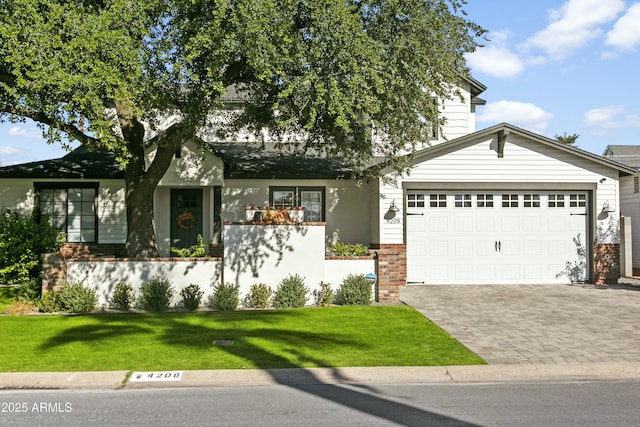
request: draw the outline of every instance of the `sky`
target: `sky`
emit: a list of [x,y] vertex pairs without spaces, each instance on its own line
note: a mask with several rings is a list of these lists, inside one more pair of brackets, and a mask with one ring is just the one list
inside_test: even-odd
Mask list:
[[[602,155],[607,145],[640,145],[640,2],[617,0],[544,0],[526,1],[504,0],[468,0],[465,10],[469,18],[489,31],[484,46],[466,57],[473,77],[488,87],[481,96],[487,104],[477,109],[477,130],[505,122],[551,138],[557,135],[579,135],[575,146],[593,153]],[[36,161],[60,157],[67,153],[59,146],[46,144],[34,123],[0,123],[0,166]]]

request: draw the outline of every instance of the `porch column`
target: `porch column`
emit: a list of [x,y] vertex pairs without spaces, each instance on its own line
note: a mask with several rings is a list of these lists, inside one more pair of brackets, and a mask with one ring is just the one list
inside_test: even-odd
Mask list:
[[378,286],[376,298],[377,301],[384,304],[400,304],[400,287],[406,285],[406,244],[380,244],[379,247],[374,249],[377,255],[377,280]]

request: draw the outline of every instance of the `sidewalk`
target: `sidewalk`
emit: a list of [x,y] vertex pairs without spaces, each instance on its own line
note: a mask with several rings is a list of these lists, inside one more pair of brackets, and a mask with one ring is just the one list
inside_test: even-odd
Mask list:
[[68,373],[51,372],[35,373],[0,373],[0,390],[63,389],[125,389],[191,387],[226,387],[288,385],[292,386],[322,384],[387,384],[400,383],[404,384],[537,382],[612,381],[640,381],[640,363],[596,363],[598,364],[554,365],[487,365],[436,367],[379,367],[242,370],[182,371],[182,378],[178,381],[131,382],[127,371],[86,372]]

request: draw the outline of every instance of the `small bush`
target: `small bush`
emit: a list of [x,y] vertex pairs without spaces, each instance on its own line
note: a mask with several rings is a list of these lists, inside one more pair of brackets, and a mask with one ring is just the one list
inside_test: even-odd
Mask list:
[[114,289],[111,301],[112,306],[117,309],[125,311],[130,309],[134,303],[136,298],[136,294],[132,286],[124,282],[120,282],[116,284]]
[[331,287],[330,283],[320,282],[320,289],[314,290],[313,294],[314,294],[316,304],[321,307],[328,306],[333,303],[334,299],[334,292]]
[[201,299],[204,294],[200,289],[199,285],[195,284],[191,284],[184,288],[179,292],[182,298],[183,304],[186,309],[194,311],[200,306]]
[[65,285],[59,296],[60,304],[62,311],[70,313],[88,313],[94,310],[98,301],[96,293],[93,289],[86,287],[79,283]]
[[208,306],[212,309],[218,311],[232,311],[236,310],[239,303],[239,285],[235,285],[230,283],[222,284],[214,287],[214,292],[209,298]]
[[307,301],[307,294],[309,293],[309,289],[304,284],[304,279],[297,275],[290,275],[282,280],[275,291],[273,300],[275,308],[294,308],[303,307]]
[[19,302],[30,303],[33,305],[37,305],[39,300],[41,296],[41,282],[35,279],[30,279],[19,286],[16,291],[15,300]]
[[31,302],[14,300],[6,310],[6,313],[10,315],[24,315],[38,311],[37,305]]
[[338,300],[341,305],[370,305],[371,301],[371,282],[363,275],[349,275],[343,282],[338,293]]
[[140,291],[139,304],[142,309],[149,311],[166,311],[168,308],[173,295],[174,291],[172,286],[166,277],[158,276],[154,276],[149,281],[142,284]]
[[206,250],[202,235],[198,234],[197,237],[197,243],[191,247],[185,248],[181,248],[171,247],[170,249],[171,253],[175,254],[176,256],[184,258],[203,257],[206,255]]
[[252,285],[250,289],[250,293],[245,297],[244,302],[244,306],[254,308],[261,309],[265,309],[269,307],[271,302],[271,298],[273,291],[270,287],[263,283],[262,283]]
[[59,293],[54,291],[49,291],[43,293],[37,306],[39,310],[46,313],[50,313],[62,311],[62,308],[60,300]]

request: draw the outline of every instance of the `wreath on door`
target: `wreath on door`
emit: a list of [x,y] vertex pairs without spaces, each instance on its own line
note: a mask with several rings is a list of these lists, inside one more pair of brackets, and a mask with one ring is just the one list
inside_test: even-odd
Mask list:
[[192,229],[195,225],[196,221],[194,215],[189,212],[184,212],[178,216],[177,219],[177,226],[182,229],[184,230],[188,230]]

